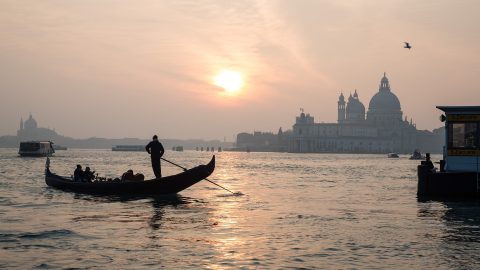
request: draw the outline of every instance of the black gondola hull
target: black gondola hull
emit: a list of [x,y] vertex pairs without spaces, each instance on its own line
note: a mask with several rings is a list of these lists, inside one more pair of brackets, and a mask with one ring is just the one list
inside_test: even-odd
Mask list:
[[208,164],[195,167],[178,174],[164,177],[159,179],[155,179],[138,182],[79,182],[73,181],[69,178],[53,174],[47,166],[45,176],[45,181],[48,186],[67,191],[87,194],[104,195],[167,195],[176,194],[206,178],[213,173],[215,166],[215,157],[214,155]]

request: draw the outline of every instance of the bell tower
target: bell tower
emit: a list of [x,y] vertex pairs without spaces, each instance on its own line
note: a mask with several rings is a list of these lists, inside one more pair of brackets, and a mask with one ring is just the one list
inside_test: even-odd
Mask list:
[[338,108],[338,123],[342,123],[345,121],[346,113],[346,109],[345,104],[346,106],[345,99],[343,93],[341,93],[340,97],[339,95]]

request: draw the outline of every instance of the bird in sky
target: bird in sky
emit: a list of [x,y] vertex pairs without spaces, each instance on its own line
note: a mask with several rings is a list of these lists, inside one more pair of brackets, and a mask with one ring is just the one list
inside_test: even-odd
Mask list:
[[408,43],[410,42],[404,42],[405,44],[404,48],[411,49],[412,48],[410,44]]

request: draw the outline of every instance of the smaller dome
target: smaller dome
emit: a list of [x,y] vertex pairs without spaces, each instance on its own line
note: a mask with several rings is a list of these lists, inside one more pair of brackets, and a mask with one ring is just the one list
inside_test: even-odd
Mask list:
[[347,114],[352,113],[359,113],[364,114],[365,112],[365,106],[357,99],[351,98],[353,99],[348,102],[346,109]]
[[345,99],[343,93],[341,93],[340,97],[339,95],[339,100],[340,102],[344,102]]
[[365,113],[365,106],[360,101],[358,97],[357,91],[355,90],[354,96],[350,95],[349,100],[346,107],[347,118],[349,118],[348,115],[353,114],[357,114],[364,115]]

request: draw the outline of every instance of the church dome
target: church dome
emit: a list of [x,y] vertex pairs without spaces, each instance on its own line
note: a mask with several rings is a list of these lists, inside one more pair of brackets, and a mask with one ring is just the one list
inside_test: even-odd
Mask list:
[[31,114],[30,114],[29,118],[25,121],[24,126],[25,129],[33,129],[37,128],[37,123],[35,119],[34,120]]
[[353,96],[351,95],[349,96],[348,101],[346,108],[346,120],[353,123],[356,122],[363,122],[365,119],[365,107],[360,101],[358,97],[357,91],[355,89],[355,92]]
[[373,110],[392,111],[399,111],[401,110],[400,103],[396,95],[390,92],[379,92],[373,96],[369,104],[369,110]]
[[385,74],[383,78],[382,78],[379,90],[371,99],[369,105],[369,110],[376,111],[400,111],[401,109],[399,100],[396,95],[391,92],[388,80]]
[[357,113],[364,114],[365,112],[365,107],[362,103],[358,98],[358,93],[357,95],[356,89],[353,97],[350,94],[347,105],[346,110],[347,113]]

